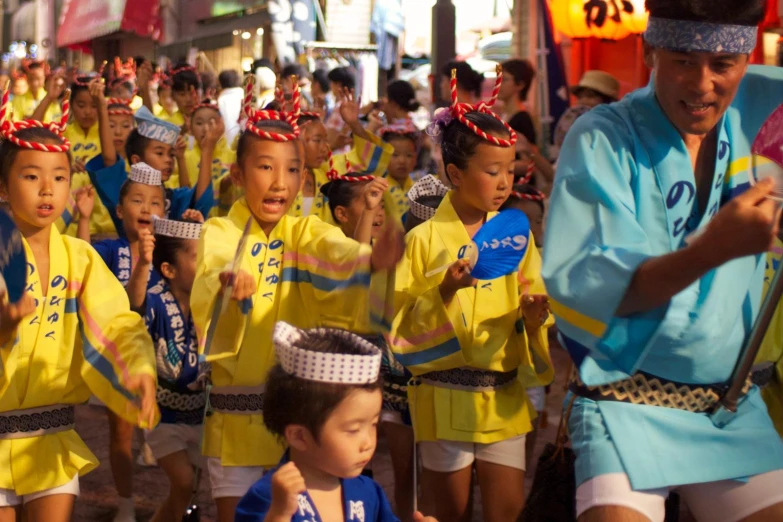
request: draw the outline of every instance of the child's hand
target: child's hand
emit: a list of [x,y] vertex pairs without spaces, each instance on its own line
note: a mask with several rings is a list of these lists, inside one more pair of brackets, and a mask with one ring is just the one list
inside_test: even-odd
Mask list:
[[367,128],[368,132],[375,134],[384,124],[384,121],[380,117],[380,111],[374,110],[368,116],[368,120],[369,122]]
[[148,89],[152,78],[154,74],[151,63],[149,61],[145,61],[141,66],[137,67],[136,75],[137,81],[138,86],[140,90],[144,90]]
[[242,301],[251,297],[256,293],[256,286],[254,278],[246,271],[240,269],[235,278],[233,273],[229,271],[220,273],[219,277],[223,291],[231,286],[231,300]]
[[214,150],[218,142],[225,132],[225,126],[221,118],[211,119],[207,122],[207,131],[202,141],[201,146],[202,150]]
[[185,155],[187,148],[187,142],[184,136],[181,133],[177,139],[174,151],[175,158],[178,160],[184,160]]
[[143,374],[129,377],[125,385],[128,391],[139,397],[141,401],[139,416],[139,426],[146,428],[150,428],[153,426],[156,409],[156,379],[149,375]]
[[78,173],[85,173],[86,171],[86,167],[84,161],[80,159],[74,159],[73,162],[73,172]]
[[47,83],[47,96],[51,100],[57,100],[63,93],[66,87],[65,78],[63,72],[57,72],[52,75]]
[[10,340],[23,318],[35,312],[35,300],[29,293],[25,293],[17,303],[11,303],[6,301],[6,289],[0,292],[0,345],[4,344]]
[[440,284],[441,294],[446,296],[455,294],[458,290],[477,285],[477,280],[471,276],[470,260],[466,258],[457,261],[450,266],[447,270],[443,280]]
[[525,324],[527,329],[535,329],[543,325],[549,317],[550,313],[550,309],[547,295],[537,295],[525,294],[520,297],[520,306]]
[[366,210],[376,210],[381,205],[385,191],[389,189],[389,184],[387,180],[383,178],[376,178],[363,188],[363,194]]
[[94,187],[91,184],[90,186],[79,188],[74,193],[75,206],[82,219],[89,219],[94,209],[95,197]]
[[378,237],[373,247],[371,257],[371,265],[373,270],[380,271],[394,268],[403,256],[405,251],[404,234],[401,227],[395,225],[388,219],[380,237]]
[[340,115],[346,124],[354,124],[359,122],[360,110],[360,106],[354,99],[353,92],[346,88],[341,95],[341,104],[339,110]]
[[413,518],[413,522],[439,522],[433,517],[427,516],[425,517],[422,513],[418,511],[414,513]]
[[199,211],[195,209],[187,209],[182,215],[182,220],[195,222],[204,224],[204,219],[203,214]]
[[277,470],[272,477],[272,502],[267,517],[272,519],[277,518],[290,520],[299,509],[298,495],[306,491],[306,485],[303,477],[297,467],[293,462],[289,462]]
[[145,228],[139,230],[139,266],[148,266],[152,264],[154,248],[155,248],[155,236],[151,231]]
[[96,78],[89,83],[89,92],[95,102],[99,107],[103,107],[106,103],[105,92],[105,87],[103,83],[102,78]]

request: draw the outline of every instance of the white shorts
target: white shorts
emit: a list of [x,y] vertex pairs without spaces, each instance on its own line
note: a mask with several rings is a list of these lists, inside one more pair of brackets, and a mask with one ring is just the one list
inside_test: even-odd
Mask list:
[[160,423],[151,431],[145,433],[145,441],[149,446],[155,459],[159,460],[167,456],[180,451],[186,451],[190,461],[195,467],[201,457],[201,453],[200,442],[202,425],[195,425],[164,423]]
[[54,495],[65,494],[69,494],[78,497],[80,493],[79,480],[78,472],[71,480],[64,485],[24,496],[17,496],[14,490],[6,489],[0,489],[0,507],[10,507],[22,505],[41,498]]
[[651,490],[633,491],[626,473],[611,473],[592,478],[579,486],[576,493],[577,517],[594,507],[605,506],[618,506],[630,508],[644,515],[652,522],[663,522],[665,517],[665,501],[671,490],[679,494],[697,520],[711,522],[736,522],[783,501],[783,469],[751,477],[748,482],[742,482],[730,480]]
[[213,499],[229,497],[243,497],[247,492],[264,474],[265,468],[260,466],[246,467],[232,466],[224,467],[219,458],[209,457],[207,460]]
[[443,440],[437,441],[423,441],[418,443],[422,466],[432,471],[444,473],[459,471],[473,464],[474,460],[479,460],[495,464],[502,465],[525,471],[525,447],[526,435],[521,435],[516,437],[495,443],[486,444]]
[[526,392],[535,410],[540,413],[545,410],[546,406],[546,391],[545,387],[535,387],[526,389]]

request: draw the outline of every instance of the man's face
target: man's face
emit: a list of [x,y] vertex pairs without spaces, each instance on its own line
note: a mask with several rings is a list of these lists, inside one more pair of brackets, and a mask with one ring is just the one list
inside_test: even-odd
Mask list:
[[703,52],[677,52],[651,47],[645,44],[645,63],[654,70],[656,96],[666,115],[681,134],[704,135],[711,131],[717,124],[733,100],[742,79],[747,69],[749,57],[744,54],[711,53]]

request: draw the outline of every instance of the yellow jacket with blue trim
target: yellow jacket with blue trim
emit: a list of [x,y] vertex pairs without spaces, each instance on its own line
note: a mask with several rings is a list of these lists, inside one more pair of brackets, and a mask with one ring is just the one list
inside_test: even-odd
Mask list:
[[[426,277],[429,272],[457,261],[461,252],[471,239],[455,211],[448,193],[432,219],[413,229],[406,238],[406,253],[396,272],[395,297],[395,314],[390,344],[397,358],[415,377],[429,372],[466,368],[503,372],[519,369],[527,376],[499,390],[476,392],[450,389],[423,384],[408,387],[417,440],[447,440],[483,443],[491,443],[509,439],[531,431],[535,411],[530,404],[525,391],[526,387],[549,384],[554,377],[549,351],[547,331],[554,321],[552,317],[530,338],[522,325],[519,303],[522,294],[545,294],[545,288],[540,275],[541,259],[536,248],[528,247],[517,273],[490,281],[479,281],[478,287],[461,289],[448,306],[443,303],[439,288],[445,271]],[[527,244],[535,245],[531,234]]]
[[[371,274],[370,263],[371,247],[346,238],[341,230],[314,217],[304,218],[284,216],[267,237],[253,217],[244,197],[233,205],[227,217],[209,219],[203,227],[198,250],[197,272],[191,295],[191,310],[199,334],[200,352],[212,366],[212,381],[215,386],[262,386],[268,371],[275,362],[275,353],[270,339],[275,322],[282,320],[301,328],[330,327],[363,332],[377,332],[390,322],[391,296],[371,294],[371,281],[377,277],[386,278],[386,273]],[[274,466],[284,450],[276,437],[265,429],[262,415],[229,415],[217,412],[207,419],[203,452],[207,456],[220,458],[223,466]],[[205,336],[209,329],[220,288],[219,275],[233,259],[246,223],[252,217],[251,228],[245,250],[241,258],[241,268],[256,278],[257,291],[248,301],[240,304],[232,301],[226,312],[218,316],[211,343],[207,346]]]
[[[151,339],[140,316],[131,312],[125,291],[94,249],[84,241],[62,235],[52,226],[49,243],[50,267],[48,288],[43,291],[35,259],[26,241],[24,245],[28,262],[28,291],[36,300],[36,311],[21,322],[15,339],[0,348],[0,413],[61,404],[68,405],[84,404],[93,394],[122,418],[135,424],[139,421],[133,394],[125,387],[129,377],[136,375],[156,376],[156,365]],[[0,440],[0,488],[13,490],[16,495],[23,496],[60,486],[70,481],[76,474],[83,475],[98,466],[98,461],[73,429],[61,432],[13,440]]]

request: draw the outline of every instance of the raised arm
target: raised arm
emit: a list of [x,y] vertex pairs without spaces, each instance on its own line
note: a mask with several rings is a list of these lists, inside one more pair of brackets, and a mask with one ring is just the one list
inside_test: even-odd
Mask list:
[[96,79],[91,82],[89,87],[91,95],[97,108],[98,115],[99,133],[101,149],[101,155],[106,168],[113,166],[117,160],[117,152],[114,143],[109,121],[107,101],[104,94],[105,86],[102,79]]

